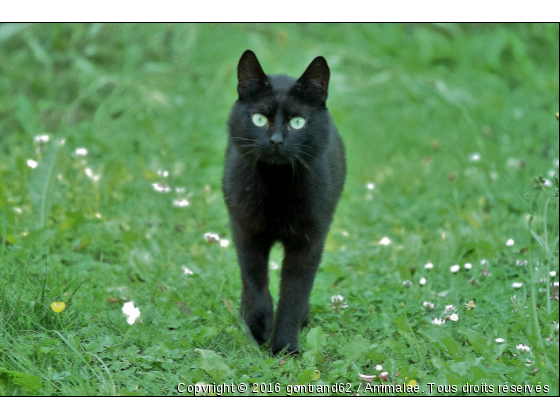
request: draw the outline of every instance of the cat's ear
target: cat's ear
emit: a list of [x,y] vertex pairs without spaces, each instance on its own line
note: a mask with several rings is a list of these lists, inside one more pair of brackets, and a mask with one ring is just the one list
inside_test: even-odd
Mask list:
[[320,56],[314,59],[303,74],[296,83],[296,90],[300,96],[307,100],[324,106],[328,95],[328,87],[330,76],[330,70],[324,57]]
[[248,98],[254,94],[261,91],[269,86],[267,77],[262,68],[255,54],[250,50],[246,50],[240,59],[237,70],[238,78],[238,82],[237,91],[241,100]]

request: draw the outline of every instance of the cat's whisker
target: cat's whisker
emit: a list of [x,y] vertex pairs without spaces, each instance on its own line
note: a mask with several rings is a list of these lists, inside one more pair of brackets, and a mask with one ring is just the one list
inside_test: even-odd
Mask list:
[[232,139],[236,139],[243,140],[247,141],[256,142],[256,139],[253,139],[241,137],[231,136]]

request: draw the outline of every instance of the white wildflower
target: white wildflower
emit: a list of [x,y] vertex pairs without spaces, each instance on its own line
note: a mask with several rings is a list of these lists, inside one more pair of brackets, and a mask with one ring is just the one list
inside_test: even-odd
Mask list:
[[270,267],[272,270],[276,270],[280,267],[279,266],[276,262],[272,261],[270,263]]
[[495,341],[497,343],[504,343],[505,341],[504,339],[499,337],[500,338],[496,338]]
[[423,304],[424,309],[428,311],[432,311],[435,307],[434,303],[426,301],[424,301]]
[[180,267],[182,268],[184,274],[187,275],[193,275],[194,273],[194,272],[185,266]]
[[451,274],[452,273],[454,274],[460,271],[460,265],[454,265],[450,267]]
[[173,206],[178,207],[186,207],[190,205],[189,201],[185,199],[177,199],[173,201]]
[[38,162],[32,159],[28,159],[27,161],[27,165],[31,168],[34,169],[38,166]]
[[88,154],[88,152],[86,148],[77,148],[75,151],[75,155],[78,156],[87,156]]
[[445,308],[445,312],[449,314],[457,311],[457,308],[453,305],[446,305]]
[[204,235],[204,239],[209,243],[218,243],[220,242],[220,238],[218,234],[212,233],[205,233]]
[[133,325],[136,321],[136,319],[140,317],[141,313],[139,308],[135,307],[133,302],[132,301],[124,304],[122,308],[122,312],[127,316],[127,322],[129,325]]
[[337,312],[342,308],[347,308],[349,304],[343,303],[345,298],[341,295],[335,295],[331,297],[331,303],[332,301],[331,307]]
[[45,143],[49,141],[50,140],[50,136],[45,134],[41,134],[43,135],[37,135],[34,137],[34,141],[38,143]]
[[434,267],[433,263],[429,262],[430,263],[425,264],[424,268],[428,270],[430,270],[434,268]]
[[230,240],[226,239],[220,239],[220,246],[226,248],[224,247],[228,247],[230,243]]
[[512,283],[512,288],[517,289],[521,288],[523,287],[523,283],[519,282],[516,282]]
[[419,284],[422,286],[424,286],[427,282],[428,281],[424,278],[422,278],[419,280]]
[[375,370],[378,371],[382,371],[383,369],[382,365],[379,365],[379,364],[375,366]]
[[471,263],[466,263],[465,262],[464,267],[467,270],[471,270],[473,266],[472,265]]
[[522,344],[518,344],[516,347],[517,350],[521,353],[527,353],[531,351],[531,348],[529,346]]
[[474,162],[480,161],[481,157],[481,155],[477,153],[470,155],[470,160]]
[[435,318],[432,320],[432,324],[436,326],[442,326],[445,322],[445,320],[439,318]]
[[371,382],[378,376],[374,375],[369,375],[359,374],[359,377],[362,381]]
[[384,246],[387,246],[391,244],[391,240],[387,237],[385,237],[381,239],[379,243]]
[[514,239],[511,238],[506,241],[506,246],[510,247],[514,245],[515,243]]
[[454,321],[452,322],[457,322],[459,319],[459,315],[455,313],[449,316],[449,320]]
[[368,190],[374,190],[375,186],[373,183],[368,183],[366,186]]
[[163,181],[158,183],[153,183],[152,185],[155,191],[163,193],[169,193],[171,190],[171,188]]

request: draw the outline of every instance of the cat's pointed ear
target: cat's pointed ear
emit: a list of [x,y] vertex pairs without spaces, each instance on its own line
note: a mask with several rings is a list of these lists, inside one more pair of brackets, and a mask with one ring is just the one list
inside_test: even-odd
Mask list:
[[238,78],[238,82],[237,91],[241,100],[248,98],[252,95],[268,87],[268,80],[254,52],[250,50],[246,50],[240,59],[237,70]]
[[309,101],[323,105],[325,104],[328,94],[328,87],[330,76],[330,70],[324,57],[320,56],[314,59],[303,74],[296,83],[296,88],[299,94]]

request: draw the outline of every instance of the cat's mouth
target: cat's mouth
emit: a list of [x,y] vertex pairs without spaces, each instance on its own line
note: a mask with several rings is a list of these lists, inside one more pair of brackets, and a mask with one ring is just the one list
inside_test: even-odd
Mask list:
[[274,151],[268,153],[264,153],[261,155],[260,160],[266,163],[274,165],[284,165],[289,164],[290,161],[288,157],[285,156],[282,152],[278,150],[274,150]]

